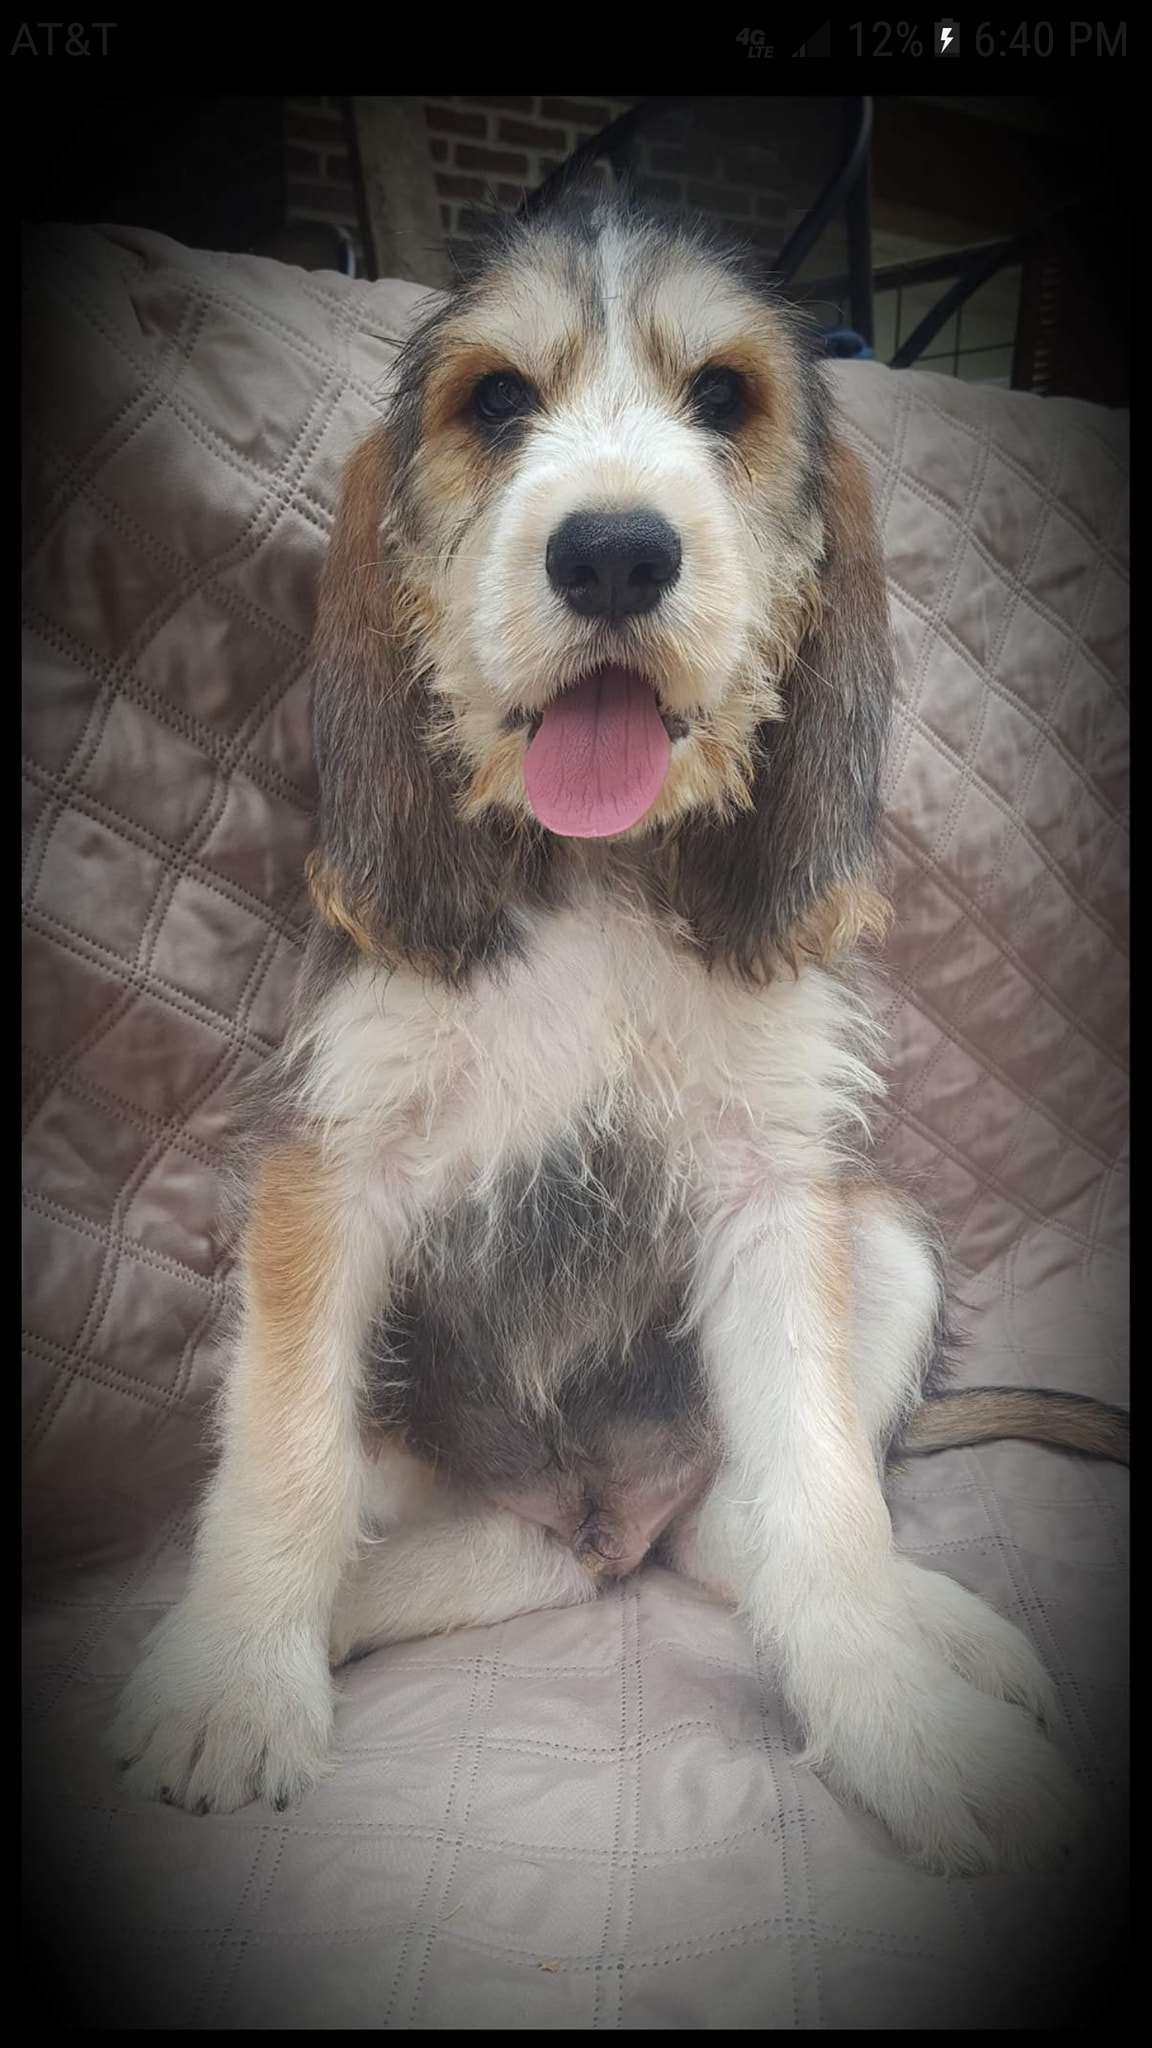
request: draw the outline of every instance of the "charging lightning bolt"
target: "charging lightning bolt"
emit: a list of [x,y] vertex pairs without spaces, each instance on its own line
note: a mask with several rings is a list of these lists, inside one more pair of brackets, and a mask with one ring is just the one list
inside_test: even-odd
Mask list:
[[942,27],[941,54],[945,52],[951,43],[954,31],[951,26]]

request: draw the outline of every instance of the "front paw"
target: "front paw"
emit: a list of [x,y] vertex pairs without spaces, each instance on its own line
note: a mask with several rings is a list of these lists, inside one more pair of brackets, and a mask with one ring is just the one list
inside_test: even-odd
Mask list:
[[221,1629],[186,1604],[174,1610],[155,1631],[123,1697],[108,1744],[125,1767],[124,1788],[142,1797],[161,1798],[199,1813],[229,1812],[259,1797],[280,1810],[299,1799],[331,1769],[332,1691],[325,1656],[298,1635]]
[[907,1647],[899,1654],[890,1643],[884,1671],[872,1670],[842,1696],[834,1719],[814,1735],[805,1758],[837,1792],[861,1803],[882,1819],[910,1859],[923,1868],[950,1875],[1045,1869],[1066,1860],[1085,1840],[1092,1826],[1092,1809],[1060,1755],[1021,1708],[977,1690],[962,1679],[927,1644]]

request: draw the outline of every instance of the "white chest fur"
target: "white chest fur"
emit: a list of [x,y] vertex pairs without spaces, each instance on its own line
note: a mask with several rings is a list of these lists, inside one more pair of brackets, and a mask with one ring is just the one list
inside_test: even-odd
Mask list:
[[748,989],[720,970],[710,973],[673,930],[627,899],[591,894],[587,901],[530,919],[523,957],[459,990],[364,964],[328,998],[304,1036],[312,1056],[300,1106],[345,1157],[406,1180],[414,1195],[435,1203],[464,1182],[480,1189],[509,1165],[564,1139],[591,1117],[601,1130],[633,1128],[661,1147],[691,1183],[706,1172],[720,1147],[750,1148],[784,1170],[813,1171],[848,1122],[860,1123],[877,1085],[870,1061],[876,1050],[866,1000],[839,977],[812,965],[760,989]]

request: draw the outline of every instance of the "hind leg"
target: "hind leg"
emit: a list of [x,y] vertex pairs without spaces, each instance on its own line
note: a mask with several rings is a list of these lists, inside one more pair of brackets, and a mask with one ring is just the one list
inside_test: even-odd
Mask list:
[[368,1495],[383,1493],[388,1507],[383,1525],[365,1537],[337,1596],[329,1644],[329,1662],[335,1667],[354,1653],[467,1627],[492,1624],[524,1613],[579,1604],[596,1598],[596,1580],[551,1532],[509,1512],[468,1504],[425,1470],[398,1456],[387,1456],[384,1471],[374,1462],[365,1474]]

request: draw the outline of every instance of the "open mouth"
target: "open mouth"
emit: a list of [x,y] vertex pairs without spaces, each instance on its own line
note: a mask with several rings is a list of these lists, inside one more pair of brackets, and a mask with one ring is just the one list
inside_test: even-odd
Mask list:
[[[671,741],[687,737],[691,729],[689,723],[685,718],[665,710],[657,700],[657,710]],[[541,726],[543,713],[524,710],[519,710],[510,714],[505,721],[506,728],[511,729],[523,726],[528,728],[529,741],[533,738]]]
[[634,826],[654,805],[667,777],[673,740],[687,735],[685,720],[663,711],[648,680],[634,670],[609,665],[581,678],[529,719],[530,735],[525,764],[525,784],[535,817],[548,829],[562,836],[585,838],[609,836]]

